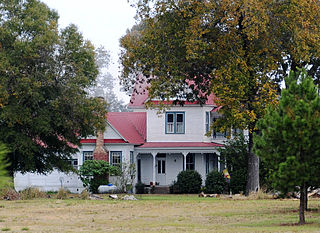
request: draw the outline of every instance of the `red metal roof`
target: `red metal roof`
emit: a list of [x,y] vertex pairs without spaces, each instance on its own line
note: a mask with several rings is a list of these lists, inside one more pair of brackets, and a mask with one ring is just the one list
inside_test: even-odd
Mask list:
[[[128,143],[125,140],[121,139],[104,139],[104,143]],[[83,143],[91,143],[96,144],[96,139],[81,139],[80,142]]]
[[[128,106],[131,107],[144,107],[144,105],[148,99],[148,87],[150,86],[142,76],[138,76],[136,84],[135,82],[134,90],[132,95]],[[207,101],[204,103],[207,105],[216,105],[214,101],[215,97],[215,95],[211,93],[207,98]],[[200,104],[197,102],[190,102],[186,101],[184,105],[193,105]],[[168,104],[172,104],[173,101],[165,101],[161,103]],[[156,100],[152,100],[153,103],[157,104],[161,101]]]
[[223,147],[224,145],[216,143],[197,142],[147,142],[137,148],[164,148],[189,147]]
[[146,113],[144,112],[109,112],[107,115],[107,120],[111,125],[113,128],[117,130],[120,134],[128,143],[137,144],[142,144],[145,142],[146,136]]

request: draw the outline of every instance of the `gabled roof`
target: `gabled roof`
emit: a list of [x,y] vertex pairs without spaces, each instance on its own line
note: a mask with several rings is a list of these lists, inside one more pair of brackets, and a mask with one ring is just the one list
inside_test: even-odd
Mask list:
[[109,112],[107,115],[107,120],[112,127],[129,143],[137,145],[142,144],[145,142],[146,138],[146,113],[144,112]]
[[[148,99],[148,87],[150,86],[145,79],[141,76],[139,76],[136,81],[132,95],[128,106],[133,108],[138,107],[144,107],[144,105]],[[216,105],[214,101],[215,96],[211,93],[207,98],[207,100],[204,105]],[[190,102],[186,101],[184,105],[195,105],[200,104],[197,102]],[[157,105],[161,101],[157,100],[152,100],[153,103]],[[166,102],[166,101],[162,103],[168,104],[172,104],[173,101]]]

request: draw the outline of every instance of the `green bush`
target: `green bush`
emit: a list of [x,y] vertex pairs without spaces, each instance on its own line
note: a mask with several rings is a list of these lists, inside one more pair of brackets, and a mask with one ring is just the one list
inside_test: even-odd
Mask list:
[[217,171],[212,171],[207,175],[205,183],[206,193],[210,193],[219,194],[223,193],[224,190],[227,184],[223,175],[223,174]]
[[169,190],[170,194],[178,194],[179,192],[179,186],[178,186],[176,181],[172,181],[174,182],[169,186]]
[[98,187],[101,185],[106,185],[109,183],[108,178],[109,180],[109,175],[119,175],[120,173],[119,168],[117,167],[111,166],[108,162],[101,160],[86,160],[82,166],[80,168],[79,172],[80,178],[82,181],[85,187],[89,188],[89,190],[93,193],[98,193]]
[[176,185],[178,186],[180,194],[181,193],[199,193],[200,189],[201,189],[202,181],[201,175],[196,171],[192,170],[188,170],[186,171],[182,171],[178,174],[177,178],[177,182]]
[[240,193],[245,193],[246,189],[247,178],[247,171],[244,169],[240,169],[235,171],[234,171],[230,173],[231,180],[230,181],[230,188],[233,194]]
[[144,194],[145,192],[145,184],[140,182],[138,182],[138,184],[137,182],[135,186],[136,190],[136,194]]

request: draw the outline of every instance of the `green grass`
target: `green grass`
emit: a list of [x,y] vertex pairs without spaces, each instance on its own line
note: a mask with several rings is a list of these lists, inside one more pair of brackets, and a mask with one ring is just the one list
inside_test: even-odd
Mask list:
[[238,200],[227,198],[200,198],[196,195],[136,195],[138,201],[109,200],[106,195],[104,200],[81,200],[76,198],[63,200],[51,199],[42,199],[18,201],[0,201],[0,205],[5,205],[5,208],[0,208],[0,219],[5,219],[5,224],[0,222],[0,228],[16,232],[22,231],[43,232],[142,232],[258,232],[319,232],[320,226],[320,199],[313,199],[309,200],[309,206],[312,210],[306,214],[307,225],[301,226],[295,225],[298,221],[298,214],[299,200],[252,200],[244,199]]

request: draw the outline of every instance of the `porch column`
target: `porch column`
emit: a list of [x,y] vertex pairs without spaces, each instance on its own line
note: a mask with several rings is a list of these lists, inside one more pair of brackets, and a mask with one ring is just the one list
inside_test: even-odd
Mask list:
[[186,159],[188,152],[182,152],[184,158],[183,161],[183,171],[186,171]]
[[217,155],[218,161],[218,172],[220,172],[220,154]]
[[157,153],[155,152],[150,153],[152,154],[153,160],[153,164],[152,169],[153,167],[152,172],[152,181],[154,186],[156,183],[156,157]]

